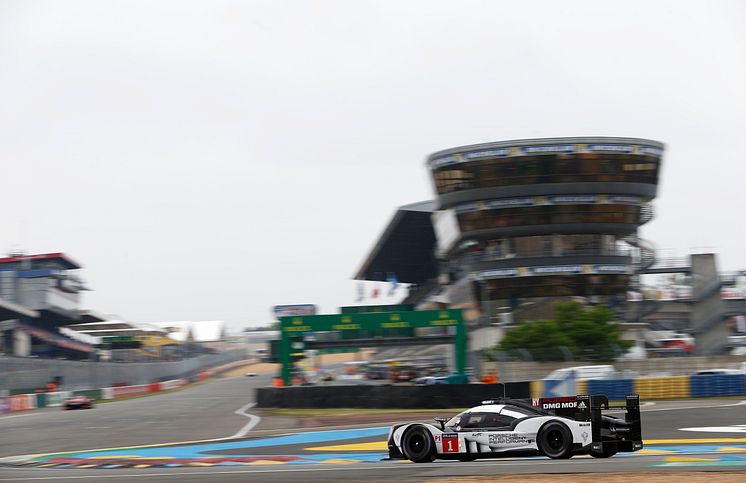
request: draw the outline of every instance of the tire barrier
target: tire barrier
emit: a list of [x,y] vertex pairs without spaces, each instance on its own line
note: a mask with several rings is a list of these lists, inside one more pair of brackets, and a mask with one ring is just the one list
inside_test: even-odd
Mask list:
[[633,394],[634,384],[634,380],[630,379],[615,379],[609,380],[600,379],[596,380],[587,380],[587,394],[604,394],[611,400],[624,400],[627,395]]
[[636,379],[634,383],[634,393],[639,394],[642,400],[661,399],[668,399],[685,398],[690,397],[690,376],[673,376],[671,377],[662,377],[640,378]]
[[123,397],[138,396],[143,395],[154,392],[157,392],[157,384],[148,384],[144,385],[140,385],[126,386],[114,387],[110,388],[111,390],[111,398],[115,399]]
[[67,391],[58,391],[60,392],[41,393],[37,394],[37,408],[46,407],[54,407],[61,406],[67,398],[71,397],[71,392]]
[[185,385],[189,382],[187,378],[178,378],[180,379],[175,379],[159,383],[159,390],[162,391],[173,389],[181,387]]
[[733,396],[743,395],[746,394],[746,376],[742,374],[726,375],[699,375],[691,376],[691,397]]
[[[256,389],[257,408],[355,408],[436,409],[470,407],[478,404],[483,400],[503,397],[503,384],[445,384],[443,385],[409,386],[377,385],[324,386],[266,387]],[[530,382],[516,382],[505,384],[505,396],[513,398],[530,398]]]
[[26,394],[22,395],[15,395],[8,398],[10,402],[10,411],[12,412],[28,410],[35,409],[37,408],[36,399],[37,401],[36,394]]

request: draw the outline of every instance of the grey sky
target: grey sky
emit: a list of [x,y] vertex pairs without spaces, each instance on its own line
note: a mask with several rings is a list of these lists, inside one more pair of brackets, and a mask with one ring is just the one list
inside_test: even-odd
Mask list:
[[743,145],[746,129],[746,3],[735,1],[668,2],[348,1],[0,1],[0,153],[2,188],[0,251],[20,247],[31,252],[64,251],[82,263],[92,292],[86,296],[86,306],[134,321],[224,319],[234,328],[271,322],[269,306],[280,303],[317,303],[326,313],[355,300],[355,283],[349,281],[398,205],[431,198],[433,190],[423,161],[427,153],[451,146],[485,141],[548,136],[605,135],[648,137],[667,143],[655,221],[642,228],[643,237],[681,254],[702,245],[719,250],[722,269],[746,268],[743,213],[746,202]]

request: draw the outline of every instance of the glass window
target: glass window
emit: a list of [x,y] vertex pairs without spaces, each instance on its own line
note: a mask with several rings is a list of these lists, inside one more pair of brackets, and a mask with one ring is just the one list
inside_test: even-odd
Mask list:
[[482,423],[485,417],[485,413],[468,413],[465,418],[462,418],[461,427],[465,429],[469,429],[480,428],[484,427]]
[[656,157],[624,154],[573,154],[526,156],[497,159],[486,159],[442,168],[433,173],[439,194],[465,189],[527,184],[569,182],[625,182],[656,183],[659,161]]

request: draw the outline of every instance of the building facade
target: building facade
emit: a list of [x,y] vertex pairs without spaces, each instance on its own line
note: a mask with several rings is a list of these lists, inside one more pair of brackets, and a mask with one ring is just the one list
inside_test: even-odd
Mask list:
[[448,284],[457,287],[468,281],[476,299],[515,309],[522,300],[528,298],[579,296],[605,300],[625,297],[632,277],[642,269],[647,260],[654,261],[652,250],[638,236],[639,227],[653,218],[652,202],[656,195],[663,145],[656,141],[634,138],[574,137],[509,141],[459,147],[437,152],[429,157],[427,163],[435,186],[437,210],[433,218],[438,241],[437,253],[446,268]]
[[59,331],[61,327],[84,320],[80,310],[81,293],[87,289],[77,272],[82,267],[62,252],[30,255],[21,254],[0,258],[0,299],[24,310],[16,309],[16,315],[9,315],[0,322],[0,353],[16,356],[62,357],[74,359],[87,359],[95,350],[93,346],[67,336]]

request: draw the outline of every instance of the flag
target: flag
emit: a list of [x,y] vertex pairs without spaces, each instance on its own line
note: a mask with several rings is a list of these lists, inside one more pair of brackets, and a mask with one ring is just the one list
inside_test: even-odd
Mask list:
[[388,295],[389,297],[393,295],[396,291],[398,287],[398,280],[395,274],[394,273],[390,273],[387,278],[387,280],[390,284],[390,287]]

